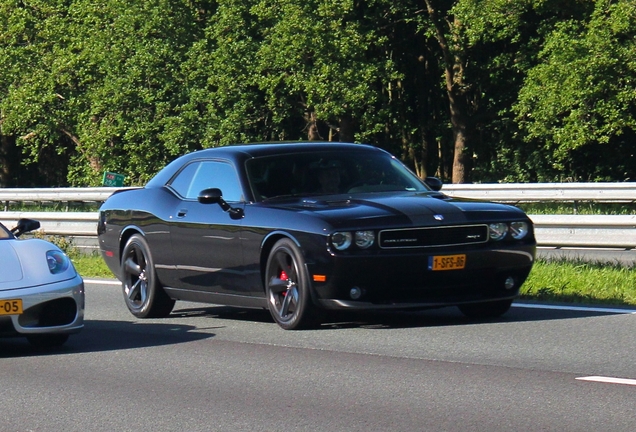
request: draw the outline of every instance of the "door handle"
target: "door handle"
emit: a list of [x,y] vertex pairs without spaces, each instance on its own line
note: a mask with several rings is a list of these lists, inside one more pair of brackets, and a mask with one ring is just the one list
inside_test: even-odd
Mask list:
[[184,218],[188,211],[187,209],[180,209],[177,214],[177,218]]

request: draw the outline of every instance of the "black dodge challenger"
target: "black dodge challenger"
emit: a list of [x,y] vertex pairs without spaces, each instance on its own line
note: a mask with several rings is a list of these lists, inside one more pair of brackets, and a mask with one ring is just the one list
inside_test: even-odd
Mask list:
[[442,182],[432,177],[422,180],[388,152],[366,144],[314,143],[271,143],[228,146],[194,152],[180,157],[161,170],[144,188],[117,191],[101,206],[98,227],[100,252],[111,270],[122,282],[124,299],[131,313],[138,317],[163,317],[171,313],[176,299],[243,307],[268,308],[276,322],[284,329],[297,329],[319,324],[326,310],[396,310],[456,306],[471,318],[497,317],[507,311],[533,266],[536,246],[532,223],[522,211],[514,206],[451,198],[440,192]]

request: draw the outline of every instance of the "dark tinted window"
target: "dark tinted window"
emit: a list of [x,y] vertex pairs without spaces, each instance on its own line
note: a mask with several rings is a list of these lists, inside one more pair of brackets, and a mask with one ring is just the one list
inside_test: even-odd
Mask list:
[[246,167],[250,185],[257,200],[292,195],[355,193],[390,191],[419,191],[428,190],[421,180],[411,172],[398,160],[383,152],[373,152],[357,151],[341,152],[315,152],[276,155],[249,160]]

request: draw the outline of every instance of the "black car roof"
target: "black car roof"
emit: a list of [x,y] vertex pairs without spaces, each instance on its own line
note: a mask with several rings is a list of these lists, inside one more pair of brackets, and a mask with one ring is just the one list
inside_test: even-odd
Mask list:
[[245,144],[236,144],[200,150],[189,153],[179,157],[169,164],[156,175],[146,186],[149,187],[161,187],[186,163],[194,159],[222,158],[232,160],[238,164],[243,161],[251,158],[287,153],[322,151],[350,151],[354,150],[363,151],[385,151],[376,147],[366,144],[343,143],[337,142],[320,142],[316,141],[306,142],[295,142],[269,142]]
[[287,153],[317,151],[326,150],[324,151],[363,149],[371,150],[372,149],[378,150],[377,148],[366,144],[360,144],[333,142],[271,142],[244,144],[237,144],[201,150],[188,154],[204,157],[212,157],[217,156],[222,153],[233,154],[241,153],[249,157],[255,157],[271,155],[283,151]]

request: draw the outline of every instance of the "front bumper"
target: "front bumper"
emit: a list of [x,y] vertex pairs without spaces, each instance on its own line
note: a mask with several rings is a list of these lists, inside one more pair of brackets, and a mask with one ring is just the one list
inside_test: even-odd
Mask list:
[[[443,249],[420,251],[404,251],[362,255],[332,256],[331,264],[314,262],[307,266],[312,285],[313,302],[326,309],[369,310],[419,309],[511,299],[517,296],[533,265],[535,256],[535,244],[508,247],[463,249]],[[431,256],[455,255],[466,254],[466,268],[456,270],[434,271],[429,269],[428,263]],[[325,275],[325,282],[317,282],[314,275]],[[360,296],[351,296],[354,288],[358,290]]]
[[78,275],[70,279],[45,285],[0,291],[0,300],[21,299],[23,306],[23,313],[19,315],[6,315],[0,316],[0,336],[43,334],[70,334],[79,332],[83,327],[84,321],[85,293],[83,279]]

